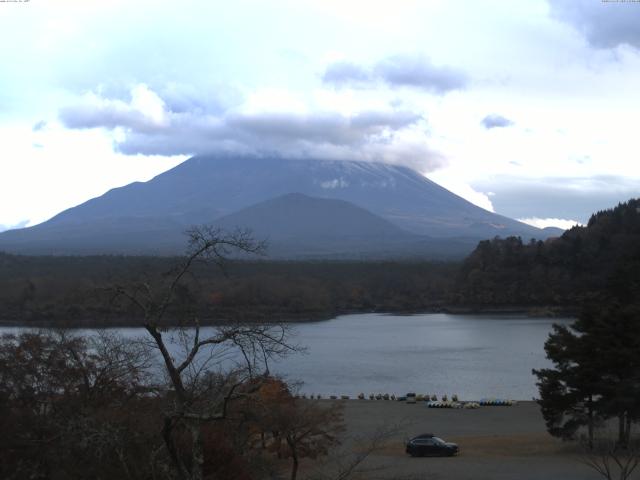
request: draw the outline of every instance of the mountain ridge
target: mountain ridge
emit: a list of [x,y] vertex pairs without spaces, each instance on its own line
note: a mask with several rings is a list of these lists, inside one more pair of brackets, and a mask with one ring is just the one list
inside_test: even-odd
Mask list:
[[[40,253],[96,253],[115,250],[108,245],[108,236],[120,230],[122,238],[116,243],[120,253],[140,253],[169,254],[181,237],[179,233],[194,224],[214,223],[218,220],[248,207],[294,192],[314,198],[341,200],[366,211],[410,234],[434,238],[464,238],[468,240],[479,240],[496,236],[520,235],[526,238],[547,238],[550,233],[482,209],[445,189],[408,167],[371,162],[332,160],[294,160],[275,158],[225,157],[198,156],[194,157],[146,182],[137,182],[111,190],[103,195],[66,210],[37,226],[0,233],[0,249],[30,253],[29,245],[40,239]],[[147,248],[129,248],[132,241],[144,246],[146,234]],[[91,237],[97,237],[97,248],[91,250]]]

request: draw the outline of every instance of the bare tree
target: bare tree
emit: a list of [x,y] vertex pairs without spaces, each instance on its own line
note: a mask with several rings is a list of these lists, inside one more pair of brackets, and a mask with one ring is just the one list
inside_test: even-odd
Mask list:
[[[193,480],[203,479],[205,462],[202,430],[205,425],[226,418],[230,402],[249,395],[259,389],[259,382],[248,381],[268,372],[268,361],[297,349],[289,343],[288,329],[280,325],[233,324],[213,327],[204,334],[198,317],[188,301],[182,301],[185,295],[185,281],[191,274],[196,263],[211,263],[224,270],[227,258],[236,251],[242,254],[260,254],[265,244],[255,241],[247,231],[225,232],[219,229],[205,226],[189,230],[189,249],[181,263],[167,275],[165,281],[155,285],[146,282],[115,286],[115,298],[124,298],[141,314],[143,327],[148,333],[161,356],[170,387],[170,403],[165,413],[162,434],[166,448],[179,478]],[[166,317],[169,313],[173,317],[171,321],[179,325],[178,330],[165,327]],[[175,338],[183,350],[180,356],[170,348]],[[215,374],[210,371],[214,367],[219,368]],[[189,441],[184,441],[185,434]]]
[[640,444],[636,441],[623,446],[619,442],[612,438],[605,438],[594,441],[591,448],[588,444],[582,444],[583,450],[580,459],[581,462],[608,480],[625,480],[629,479],[640,463]]
[[[290,480],[296,480],[301,457],[315,459],[329,454],[331,448],[339,444],[339,436],[344,430],[343,415],[341,406],[337,404],[323,406],[316,401],[296,398],[292,398],[289,402],[279,404],[272,415],[274,432],[277,432],[275,445],[285,450],[284,454],[292,459]],[[283,452],[278,450],[279,457]]]
[[[389,442],[393,440],[404,427],[400,424],[382,424],[369,435],[360,435],[350,438],[343,439],[346,448],[331,453],[330,460],[323,465],[319,465],[314,474],[310,476],[310,480],[348,480],[356,478],[365,478],[369,480],[377,478],[375,474],[379,474],[387,469],[388,465],[368,465],[368,459],[388,446]],[[410,480],[411,477],[396,477],[399,480]]]

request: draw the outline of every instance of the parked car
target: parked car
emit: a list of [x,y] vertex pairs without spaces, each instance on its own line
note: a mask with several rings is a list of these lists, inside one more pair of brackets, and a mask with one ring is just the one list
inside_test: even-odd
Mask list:
[[412,438],[406,443],[406,452],[413,457],[420,456],[451,456],[459,454],[459,449],[458,445],[454,443],[446,442],[440,438],[435,436],[432,434],[423,434]]

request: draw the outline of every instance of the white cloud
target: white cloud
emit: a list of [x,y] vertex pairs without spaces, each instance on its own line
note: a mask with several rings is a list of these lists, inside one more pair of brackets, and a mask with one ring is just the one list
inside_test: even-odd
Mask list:
[[62,108],[60,112],[60,118],[67,128],[91,128],[102,127],[111,128],[122,127],[144,131],[152,131],[168,127],[169,123],[165,102],[145,84],[138,84],[131,89],[129,103],[119,99],[105,98],[94,92],[89,92],[83,95],[75,105]]
[[363,67],[352,62],[340,61],[328,65],[322,77],[323,82],[338,88],[348,86],[359,88],[374,88],[382,82],[392,88],[403,87],[414,88],[437,94],[442,94],[456,90],[464,89],[469,82],[467,74],[458,69],[446,66],[439,66],[433,65],[429,58],[424,55],[393,55],[378,61],[373,67]]
[[27,218],[26,220],[22,220],[14,224],[10,225],[4,225],[0,224],[0,232],[13,229],[17,229],[25,227],[30,225],[30,222]]
[[[101,2],[62,0],[54,2],[31,2],[25,7],[0,9],[0,64],[7,66],[0,77],[0,132],[3,140],[0,202],[0,224],[14,224],[25,218],[40,219],[125,182],[148,178],[179,161],[185,152],[199,152],[214,148],[251,154],[263,149],[289,156],[312,154],[332,159],[353,158],[401,163],[419,169],[460,195],[485,208],[523,218],[558,217],[585,221],[585,215],[636,192],[640,169],[636,137],[640,68],[639,33],[631,27],[640,10],[637,6],[564,1],[474,2],[420,1],[377,2],[326,0],[294,0],[214,2],[187,0],[183,2],[117,1]],[[631,187],[610,195],[614,182],[601,181],[594,188],[571,184],[571,178],[600,178],[604,176],[636,179]],[[479,121],[492,111],[517,122],[508,128],[485,129]],[[368,88],[331,88],[320,79],[323,72],[330,72],[334,80],[346,77]],[[539,195],[548,177],[564,179],[567,188],[554,190],[551,202]],[[59,112],[69,126],[102,127],[84,130],[64,129],[55,121]],[[509,188],[508,178],[527,178],[527,188]],[[632,8],[634,16],[621,17]]]
[[453,193],[482,208],[488,211],[495,213],[495,209],[488,193],[479,192],[468,184],[462,181],[448,177],[440,172],[435,172],[428,175],[429,178]]
[[539,228],[556,227],[565,230],[567,230],[575,226],[582,226],[582,224],[576,220],[553,218],[537,218],[524,218],[518,219],[519,221]]
[[[28,227],[44,221],[63,210],[100,195],[113,188],[137,181],[145,181],[183,161],[185,156],[163,157],[130,157],[113,152],[112,140],[108,134],[99,130],[78,131],[65,129],[51,121],[46,128],[34,132],[30,123],[9,127],[0,125],[0,135],[2,139],[2,156],[11,160],[10,164],[2,163],[0,198],[0,224],[12,227],[29,218]],[[42,144],[42,148],[33,147],[34,143]]]

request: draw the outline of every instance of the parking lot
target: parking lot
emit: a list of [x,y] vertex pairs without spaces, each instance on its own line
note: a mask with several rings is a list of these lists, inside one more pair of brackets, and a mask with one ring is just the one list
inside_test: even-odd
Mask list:
[[[408,404],[403,402],[358,400],[337,401],[343,404],[347,431],[343,449],[359,453],[380,428],[396,430],[382,441],[382,445],[361,465],[371,471],[360,478],[411,479],[494,480],[510,479],[529,480],[588,480],[602,478],[579,461],[579,450],[576,446],[553,438],[548,435],[538,406],[532,402],[522,402],[512,407],[483,407],[477,410],[431,409],[422,403]],[[432,433],[444,439],[459,444],[460,452],[459,456],[444,458],[412,458],[404,452],[405,439],[423,433]]]

